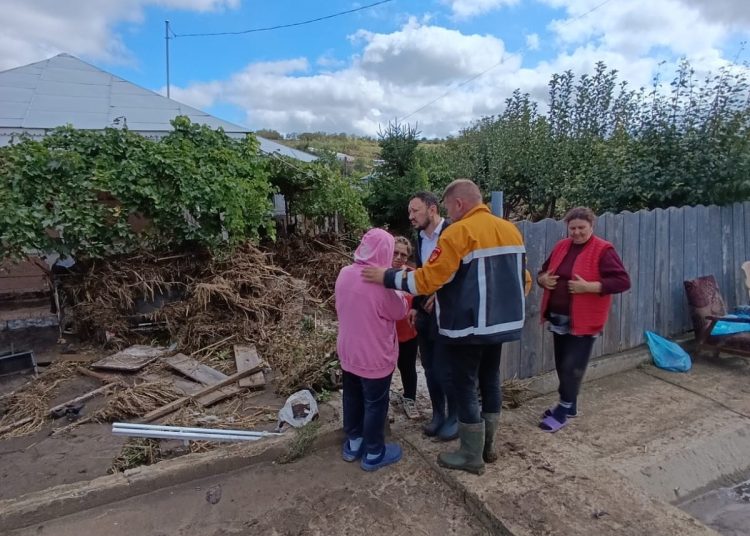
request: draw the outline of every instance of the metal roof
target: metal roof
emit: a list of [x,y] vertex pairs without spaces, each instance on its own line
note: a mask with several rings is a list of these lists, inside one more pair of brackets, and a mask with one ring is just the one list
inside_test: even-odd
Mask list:
[[[113,75],[68,54],[60,54],[46,60],[0,72],[0,129],[2,135],[9,136],[13,133],[26,132],[43,135],[44,131],[68,124],[80,129],[99,130],[125,122],[131,131],[156,136],[163,135],[172,130],[170,121],[178,115],[185,115],[193,122],[215,128],[221,127],[229,136],[238,137],[251,132],[248,128],[222,120],[207,113],[163,96]],[[315,156],[258,136],[263,153],[276,153],[307,162],[316,160]],[[0,139],[0,145],[6,144]]]

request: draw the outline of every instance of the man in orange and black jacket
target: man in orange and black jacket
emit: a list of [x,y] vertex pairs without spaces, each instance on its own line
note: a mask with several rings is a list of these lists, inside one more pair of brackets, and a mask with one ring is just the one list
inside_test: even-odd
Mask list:
[[[427,295],[437,291],[435,306],[439,341],[449,356],[452,380],[457,394],[460,447],[458,451],[441,453],[437,459],[442,466],[480,474],[484,471],[484,462],[495,462],[494,435],[498,424],[501,405],[499,369],[502,343],[519,340],[525,317],[525,296],[531,286],[531,278],[526,269],[526,256],[522,235],[512,223],[492,215],[482,199],[479,189],[471,180],[459,179],[447,186],[442,200],[452,223],[440,236],[437,246],[424,266],[414,271],[368,268],[362,272],[366,280],[417,295]],[[477,386],[481,393],[482,407],[480,412]]]

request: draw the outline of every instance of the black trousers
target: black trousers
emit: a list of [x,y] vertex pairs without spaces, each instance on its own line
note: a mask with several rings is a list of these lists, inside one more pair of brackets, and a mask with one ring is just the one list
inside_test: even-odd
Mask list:
[[[473,424],[482,422],[481,413],[501,413],[502,396],[499,370],[501,361],[502,343],[481,345],[441,345],[441,350],[446,356],[451,365],[452,377],[458,405],[458,418],[461,423]],[[481,394],[481,412],[479,398]]]
[[399,342],[398,367],[401,376],[403,388],[403,397],[416,400],[417,380],[416,361],[418,346],[418,341],[416,337],[412,339],[404,342]]
[[559,389],[560,401],[576,404],[580,388],[593,348],[595,336],[578,336],[570,334],[562,335],[553,333],[555,362],[559,383]]

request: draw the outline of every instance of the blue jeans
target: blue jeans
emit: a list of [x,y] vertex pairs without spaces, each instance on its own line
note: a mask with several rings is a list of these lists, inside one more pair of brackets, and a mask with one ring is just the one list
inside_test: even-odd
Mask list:
[[343,413],[344,431],[348,439],[364,438],[364,454],[380,454],[384,451],[385,439],[385,427],[389,405],[389,397],[392,374],[380,379],[366,379],[343,370]]
[[502,398],[499,369],[501,358],[502,343],[483,345],[443,345],[444,349],[450,360],[458,405],[458,417],[460,422],[468,424],[474,424],[482,422],[478,397],[478,391],[481,395],[482,406],[481,411],[485,413],[501,413]]

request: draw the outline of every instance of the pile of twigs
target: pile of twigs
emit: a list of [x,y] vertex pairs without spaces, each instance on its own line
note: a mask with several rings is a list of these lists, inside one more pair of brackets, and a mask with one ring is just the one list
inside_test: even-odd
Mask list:
[[293,276],[306,281],[309,285],[312,296],[327,304],[332,305],[332,297],[334,293],[335,281],[341,269],[353,262],[353,248],[338,235],[324,235],[315,238],[299,236],[294,236],[280,240],[274,245],[272,250],[274,262],[283,268]]
[[[0,438],[18,437],[34,433],[41,429],[49,416],[49,402],[55,394],[59,386],[73,375],[75,370],[75,363],[55,363],[25,386],[0,403]],[[25,422],[19,426],[13,425],[20,422]]]
[[99,422],[110,422],[140,417],[181,397],[182,393],[176,390],[170,382],[156,381],[143,383],[130,387],[123,386],[115,390],[107,398],[104,406],[92,414],[90,419]]
[[[144,334],[139,325],[146,321],[163,330],[168,339],[177,342],[181,351],[194,352],[231,335],[236,343],[241,340],[259,342],[265,340],[280,322],[301,319],[306,295],[305,285],[269,262],[266,255],[248,243],[223,259],[203,253],[157,256],[146,254],[94,262],[77,276],[63,281],[63,288],[75,328],[79,335],[104,341],[115,338],[123,345],[146,342],[154,333]],[[136,303],[155,302],[154,312],[144,316],[137,314]],[[160,307],[159,299],[177,294],[180,298]]]
[[515,377],[505,380],[502,384],[502,399],[503,397],[502,407],[508,409],[514,409],[520,407],[522,404],[533,396],[532,391],[528,388],[529,380],[520,380]]
[[[312,296],[331,295],[340,266],[348,264],[347,253],[318,250],[315,263],[296,262],[297,270],[306,264],[308,283],[271,262],[276,256],[246,244],[224,257],[216,257],[204,253],[163,255],[159,257],[147,254],[95,262],[77,276],[65,279],[63,288],[76,331],[81,335],[116,342],[118,346],[149,342],[155,338],[177,343],[177,350],[228,373],[232,371],[234,364],[232,344],[254,343],[273,370],[279,393],[286,394],[302,387],[320,386],[328,376],[331,362],[335,363],[335,331],[330,320],[331,312],[317,307],[321,303]],[[176,295],[179,299],[168,301],[148,314],[137,315],[136,304]],[[156,331],[142,332],[144,322],[153,326]],[[323,288],[312,288],[310,281],[317,281]]]

